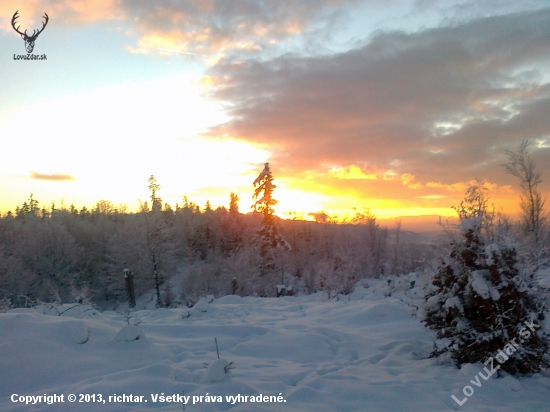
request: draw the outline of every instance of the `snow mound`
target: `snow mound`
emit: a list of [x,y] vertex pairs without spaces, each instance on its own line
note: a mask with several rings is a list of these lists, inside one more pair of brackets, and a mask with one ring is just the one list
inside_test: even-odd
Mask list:
[[160,319],[168,318],[173,317],[175,316],[173,311],[169,309],[163,308],[159,308],[151,312],[150,316],[151,318]]
[[132,325],[125,325],[117,334],[114,339],[114,341],[119,342],[125,341],[129,342],[137,340],[145,336],[142,330],[136,326]]
[[242,304],[243,302],[241,297],[237,295],[227,295],[216,300],[215,302],[218,304]]
[[89,338],[89,331],[86,323],[82,321],[75,321],[73,322],[67,322],[67,327],[69,331],[69,336],[74,343],[79,344],[83,344],[87,342]]
[[505,376],[505,377],[501,379],[498,381],[499,383],[502,387],[512,391],[517,392],[521,390],[521,384],[518,379],[515,378],[511,376]]
[[205,313],[208,312],[209,308],[209,305],[206,299],[205,298],[201,298],[193,307],[194,311],[197,311]]
[[226,369],[229,365],[228,361],[224,359],[218,359],[208,366],[206,373],[206,380],[209,382],[218,382],[223,381],[227,378],[227,374]]

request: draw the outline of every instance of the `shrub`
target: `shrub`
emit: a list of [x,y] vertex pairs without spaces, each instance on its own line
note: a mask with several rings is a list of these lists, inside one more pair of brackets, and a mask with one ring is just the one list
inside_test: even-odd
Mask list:
[[473,186],[466,192],[466,197],[457,210],[460,220],[458,240],[452,239],[449,255],[445,258],[433,280],[434,290],[427,297],[426,324],[437,332],[438,341],[431,356],[450,353],[459,365],[466,363],[483,362],[503,349],[509,358],[500,367],[511,374],[534,373],[549,365],[547,352],[548,348],[548,339],[540,330],[534,333],[544,318],[544,305],[529,294],[517,268],[517,253],[513,243],[494,221],[494,212],[488,210],[487,201],[481,186]]

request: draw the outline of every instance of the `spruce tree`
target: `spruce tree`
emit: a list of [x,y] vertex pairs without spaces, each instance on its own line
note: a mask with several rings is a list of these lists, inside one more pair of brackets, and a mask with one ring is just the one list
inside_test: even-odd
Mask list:
[[231,191],[230,195],[229,212],[222,221],[222,232],[221,249],[225,256],[229,256],[233,252],[237,250],[242,246],[243,240],[243,221],[239,212],[238,206],[239,196]]
[[143,255],[149,257],[145,260],[148,262],[149,270],[152,272],[155,286],[157,302],[158,307],[165,306],[161,299],[161,293],[160,289],[165,279],[173,269],[174,263],[173,236],[173,228],[171,222],[167,218],[170,216],[162,213],[162,199],[156,196],[161,187],[157,182],[155,177],[152,174],[148,180],[148,188],[150,193],[151,205],[151,210],[149,210],[146,204],[142,205],[141,214],[143,218],[145,239],[145,250]]
[[286,250],[290,250],[290,245],[281,234],[279,226],[275,219],[273,206],[277,204],[277,200],[273,199],[273,192],[276,187],[273,183],[273,177],[268,163],[265,163],[263,171],[259,175],[254,182],[255,190],[253,198],[255,202],[253,206],[254,211],[261,213],[263,217],[261,226],[257,233],[256,237],[262,262],[259,275],[263,275],[275,268],[273,253],[275,249]]
[[236,194],[232,192],[230,193],[230,197],[229,212],[232,214],[238,214],[239,212],[239,205],[238,207],[239,196]]
[[493,211],[489,210],[487,199],[481,186],[472,186],[466,193],[465,199],[455,208],[460,219],[458,238],[451,241],[450,253],[444,260],[433,280],[434,290],[427,296],[426,311],[426,322],[429,327],[436,330],[438,339],[432,357],[449,352],[459,365],[466,363],[485,362],[491,357],[500,362],[502,370],[514,374],[524,374],[537,372],[549,365],[547,352],[548,348],[548,339],[539,329],[544,317],[544,305],[530,295],[519,273],[516,248],[510,238],[501,231]]
[[151,203],[151,207],[152,211],[161,210],[162,208],[162,199],[157,197],[156,194],[161,188],[160,184],[158,184],[154,175],[151,175],[148,180],[148,187],[150,194]]

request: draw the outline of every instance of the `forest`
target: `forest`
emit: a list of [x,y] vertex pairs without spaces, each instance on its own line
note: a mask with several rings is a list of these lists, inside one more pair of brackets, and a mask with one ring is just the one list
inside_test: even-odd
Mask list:
[[[434,257],[436,245],[420,244],[413,234],[402,231],[399,224],[392,228],[382,227],[368,210],[356,211],[354,218],[347,222],[338,222],[323,215],[317,215],[317,221],[283,220],[273,215],[275,197],[270,170],[256,184],[256,207],[251,213],[241,213],[238,208],[238,196],[230,193],[227,207],[211,208],[209,202],[202,208],[185,197],[173,208],[159,197],[160,187],[153,175],[148,182],[150,197],[135,214],[102,199],[92,208],[44,206],[31,196],[13,212],[5,213],[0,220],[0,298],[7,307],[28,307],[40,302],[83,302],[111,308],[126,300],[124,268],[133,273],[136,296],[154,289],[158,306],[191,305],[204,295],[222,296],[228,294],[264,296],[325,291],[331,297],[349,293],[359,279],[419,270]],[[285,291],[276,285],[286,285]]]
[[[135,214],[102,199],[91,209],[44,207],[33,196],[0,219],[0,309],[4,312],[14,308],[71,303],[103,310],[140,310],[135,299],[148,295],[156,308],[192,307],[204,297],[211,299],[232,295],[259,297],[275,297],[324,293],[327,299],[346,299],[367,279],[387,279],[386,297],[391,296],[392,282],[403,276],[410,280],[410,290],[422,299],[415,304],[416,314],[437,336],[431,356],[439,358],[449,353],[458,365],[482,361],[502,347],[513,360],[502,366],[510,374],[530,374],[550,366],[549,344],[546,325],[538,334],[534,328],[547,319],[550,257],[550,239],[544,207],[545,199],[539,189],[542,177],[528,151],[529,142],[525,141],[514,151],[507,151],[508,162],[503,165],[508,173],[519,180],[522,191],[520,199],[521,220],[515,222],[509,217],[495,212],[485,183],[479,180],[467,190],[461,203],[454,207],[460,223],[453,225],[440,219],[442,237],[425,237],[402,230],[399,222],[392,228],[381,226],[369,209],[357,210],[351,220],[338,222],[321,212],[315,215],[317,221],[283,220],[275,216],[276,185],[268,162],[254,182],[253,211],[244,214],[239,211],[237,194],[230,193],[228,207],[212,208],[208,201],[203,209],[186,197],[174,209],[160,198],[161,186],[152,174],[148,180],[149,198]],[[509,346],[511,337],[521,340],[523,346]]]
[[[79,302],[97,305],[101,308],[115,308],[128,299],[125,287],[125,268],[132,273],[136,297],[154,289],[157,307],[192,306],[201,296],[234,294],[265,297],[325,291],[328,298],[349,294],[360,279],[422,271],[435,275],[453,241],[453,229],[442,224],[441,237],[431,238],[402,230],[399,222],[392,227],[381,226],[369,209],[356,210],[353,219],[338,222],[322,213],[315,215],[317,221],[285,220],[275,217],[276,192],[271,171],[268,163],[255,181],[254,210],[248,213],[239,212],[237,194],[229,193],[228,207],[211,208],[209,201],[202,208],[186,197],[173,208],[160,197],[160,185],[152,175],[148,181],[149,199],[134,213],[103,199],[91,208],[45,206],[32,196],[12,212],[5,213],[0,220],[0,297],[3,307],[28,307],[40,302]],[[470,201],[470,214],[484,214],[484,230],[498,229],[514,240],[519,251],[518,258],[531,273],[548,263],[548,235],[544,211],[544,200],[537,186],[542,179],[529,155],[528,142],[524,141],[516,150],[508,152],[509,161],[505,166],[510,174],[519,179],[523,192],[521,199],[522,221],[516,222],[491,210],[483,181],[469,191],[482,198]],[[467,219],[462,205],[454,208],[461,219]]]

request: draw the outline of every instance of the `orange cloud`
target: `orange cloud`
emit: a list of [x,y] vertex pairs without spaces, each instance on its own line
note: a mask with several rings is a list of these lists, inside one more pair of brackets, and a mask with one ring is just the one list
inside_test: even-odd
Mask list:
[[406,186],[411,189],[420,189],[424,187],[421,183],[413,183],[414,179],[415,181],[415,176],[409,173],[405,173],[400,176],[403,185]]
[[[414,189],[414,202],[441,207],[456,204],[476,177],[485,178],[498,198],[511,200],[511,194],[503,188],[515,181],[499,166],[506,161],[505,150],[513,148],[523,137],[538,142],[550,134],[550,89],[545,78],[545,59],[550,53],[550,7],[536,12],[523,12],[464,21],[460,24],[413,32],[379,32],[361,47],[334,55],[307,57],[287,55],[269,60],[225,58],[209,69],[214,97],[228,104],[228,113],[233,119],[209,131],[212,136],[229,136],[266,145],[272,153],[271,161],[297,176],[304,170],[326,173],[326,165],[369,165],[369,170],[347,167],[333,170],[328,176],[339,180],[335,189],[367,199],[389,196],[402,203],[410,199]],[[534,148],[533,155],[543,176],[550,174],[550,149],[544,143]],[[545,180],[543,192],[548,193],[550,186]],[[372,172],[377,179],[365,179]],[[525,67],[532,67],[532,71],[525,73]]]
[[[479,183],[477,180],[473,179],[466,182],[458,182],[450,184],[445,184],[438,182],[428,182],[425,187],[443,189],[448,191],[459,192],[464,192],[470,187],[474,185],[478,185]],[[496,183],[492,183],[485,180],[481,185],[485,188],[492,191],[497,190],[500,188]],[[502,186],[505,190],[510,188],[510,186]]]
[[125,10],[120,7],[120,2],[116,0],[83,0],[77,1],[67,0],[55,1],[57,0],[43,1],[36,0],[26,1],[19,0],[12,2],[4,2],[0,3],[1,28],[6,31],[13,31],[11,24],[11,18],[17,9],[19,13],[18,23],[32,31],[32,27],[39,28],[42,17],[46,12],[51,21],[56,21],[56,24],[62,24],[87,23],[105,20],[118,20],[126,18],[128,16]]
[[354,165],[350,165],[349,168],[334,168],[328,172],[333,177],[340,179],[359,180],[375,180],[378,178],[376,173],[369,173],[371,172],[366,173],[359,167]]

